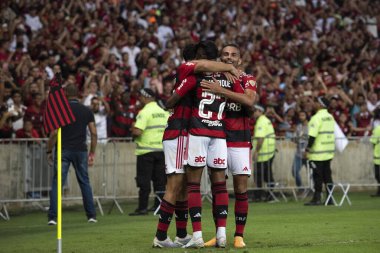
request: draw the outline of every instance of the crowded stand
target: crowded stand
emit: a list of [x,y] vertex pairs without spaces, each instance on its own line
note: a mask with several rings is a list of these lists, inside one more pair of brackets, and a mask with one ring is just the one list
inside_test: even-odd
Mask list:
[[182,62],[182,49],[188,44],[204,40],[213,40],[219,48],[228,43],[237,43],[242,53],[242,70],[256,77],[259,97],[256,102],[265,108],[265,113],[274,125],[277,136],[294,137],[299,114],[302,110],[309,118],[313,114],[312,105],[316,97],[324,95],[330,98],[329,111],[347,136],[368,136],[380,117],[380,41],[378,37],[380,26],[380,6],[377,1],[363,0],[296,0],[292,1],[244,0],[239,1],[227,0],[174,0],[115,0],[111,1],[91,0],[60,0],[20,1],[2,0],[0,4],[0,118],[0,138],[43,138],[47,136],[43,129],[43,115],[50,81],[58,71],[62,73],[64,85],[74,84],[79,88],[83,104],[90,107],[104,121],[97,133],[103,137],[131,137],[130,131],[139,107],[137,100],[138,92],[143,88],[153,89],[163,106],[172,93],[177,68]]

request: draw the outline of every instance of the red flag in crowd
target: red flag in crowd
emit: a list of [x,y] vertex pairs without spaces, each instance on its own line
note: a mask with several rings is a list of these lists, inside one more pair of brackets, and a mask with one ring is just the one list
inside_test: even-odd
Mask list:
[[64,126],[72,123],[76,120],[73,114],[70,106],[65,95],[61,84],[62,82],[61,74],[57,73],[54,78],[50,82],[50,89],[48,97],[44,114],[44,127],[46,134],[54,130]]

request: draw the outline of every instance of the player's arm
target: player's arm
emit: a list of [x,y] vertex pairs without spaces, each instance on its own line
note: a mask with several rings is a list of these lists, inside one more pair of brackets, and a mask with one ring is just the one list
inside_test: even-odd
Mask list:
[[218,81],[214,78],[213,77],[214,82],[206,81],[208,80],[203,80],[201,81],[201,85],[204,90],[209,91],[215,94],[223,96],[227,98],[236,102],[240,103],[248,108],[252,108],[255,102],[256,96],[256,92],[252,90],[246,88],[244,93],[238,93],[225,88],[221,87]]
[[[236,81],[239,77],[240,73],[232,64],[228,64],[221,62],[214,61],[208,60],[193,60],[195,61],[191,61],[196,64],[195,65],[194,71],[195,73],[206,72],[226,72],[231,74],[232,76],[231,78]],[[232,80],[228,80],[231,81],[233,81]]]
[[181,99],[183,97],[191,90],[196,86],[196,80],[194,76],[189,76],[189,77],[184,79],[178,87],[174,90],[172,95],[171,96],[166,102],[166,108],[170,109],[174,107]]
[[179,102],[182,97],[174,91],[170,98],[166,101],[166,105],[165,103],[167,109],[171,109]]

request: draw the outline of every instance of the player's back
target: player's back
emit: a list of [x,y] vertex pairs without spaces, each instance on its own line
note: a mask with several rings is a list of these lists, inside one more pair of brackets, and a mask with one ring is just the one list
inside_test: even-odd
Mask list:
[[[191,95],[187,95],[180,100],[175,106],[168,120],[168,123],[163,136],[163,140],[175,139],[179,136],[187,136],[188,132],[187,130],[188,128],[189,122],[191,115],[191,111],[193,100]],[[189,76],[194,74],[195,64],[191,62],[187,62],[180,65],[177,69],[176,82],[174,86],[174,90],[178,88],[182,84],[183,84],[185,79]]]

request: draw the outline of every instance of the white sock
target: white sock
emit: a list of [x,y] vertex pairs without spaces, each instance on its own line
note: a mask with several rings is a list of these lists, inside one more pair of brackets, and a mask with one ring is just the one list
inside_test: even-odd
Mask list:
[[218,226],[217,231],[216,237],[219,238],[223,237],[226,238],[226,227],[219,227]]
[[197,232],[193,232],[193,236],[194,240],[199,239],[197,238],[202,238],[202,231],[195,231]]

